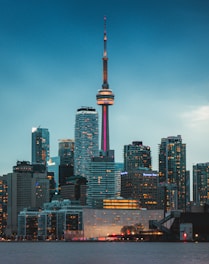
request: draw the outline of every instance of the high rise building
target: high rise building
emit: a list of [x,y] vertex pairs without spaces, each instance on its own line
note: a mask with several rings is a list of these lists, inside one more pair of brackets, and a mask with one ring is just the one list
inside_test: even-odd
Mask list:
[[73,166],[74,164],[74,140],[72,139],[60,139],[59,142],[59,147],[58,154],[60,158],[60,164],[64,164]]
[[60,140],[59,141],[59,149],[58,153],[60,158],[59,173],[59,185],[61,186],[66,185],[66,183],[69,177],[72,177],[74,174],[74,140],[70,139],[62,139]]
[[160,202],[160,198],[158,186],[159,184],[159,176],[157,172],[158,171],[153,171],[146,168],[137,168],[136,169],[132,169],[132,170],[127,172],[127,171],[121,173],[121,195],[123,198],[130,199],[130,198],[138,200],[142,208],[151,209],[161,209],[162,207],[161,203]]
[[133,141],[132,144],[126,145],[124,147],[124,171],[128,171],[137,169],[138,168],[146,168],[150,169],[152,168],[151,161],[151,151],[149,146],[144,146],[142,142],[143,141]]
[[11,235],[17,232],[17,217],[19,212],[25,208],[41,208],[45,202],[49,202],[49,181],[46,170],[44,165],[30,164],[29,162],[23,161],[22,162],[18,161],[16,166],[13,167],[13,172],[3,176],[3,179],[7,182],[8,190],[8,200],[7,211],[8,215],[6,231],[7,235]]
[[87,181],[88,179],[87,200],[87,204],[91,206],[93,206],[100,200],[101,200],[114,197],[116,195],[115,184],[115,163],[111,160],[109,156],[100,156],[98,157],[94,157],[92,161],[90,162],[89,167]]
[[101,147],[100,156],[93,157],[89,165],[88,177],[87,202],[91,207],[96,201],[112,197],[116,195],[115,176],[115,172],[114,151],[110,150],[109,135],[109,114],[108,110],[109,105],[113,105],[114,101],[114,96],[112,92],[109,88],[108,80],[107,63],[108,59],[106,46],[107,46],[106,21],[106,16],[104,19],[104,41],[103,64],[103,80],[102,89],[98,91],[96,98],[97,100],[97,104],[102,106],[102,124],[101,143]]
[[48,160],[49,160],[50,154],[49,135],[49,131],[47,130],[49,129],[37,127],[39,128],[32,128],[32,163],[35,164],[42,164],[46,165]]
[[86,177],[86,174],[88,169],[89,161],[90,163],[92,157],[97,156],[98,156],[99,148],[98,144],[99,138],[98,140],[99,135],[98,134],[98,114],[96,110],[94,108],[90,107],[82,107],[77,110],[75,124],[75,138],[74,161],[74,174],[79,176]]
[[207,163],[198,163],[195,165],[193,165],[193,201],[196,205],[201,206],[199,205],[209,204],[209,162],[205,162]]
[[186,210],[186,144],[182,143],[182,139],[180,135],[176,136],[171,136],[166,138],[162,138],[159,147],[159,181],[162,188],[163,186],[165,192],[162,197],[162,202],[164,203],[164,207],[165,211],[181,209],[182,210]]

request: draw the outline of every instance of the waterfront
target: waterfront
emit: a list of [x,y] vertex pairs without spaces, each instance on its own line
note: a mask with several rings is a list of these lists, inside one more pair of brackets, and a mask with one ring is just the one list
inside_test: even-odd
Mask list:
[[188,264],[186,263],[194,264],[192,263],[199,264],[208,263],[209,255],[209,243],[180,243],[167,242],[162,243],[158,242],[0,242],[0,249],[1,263],[16,264],[30,263],[31,264],[46,264],[50,263],[52,264],[56,263],[63,264],[108,264],[134,264],[138,263],[149,264],[162,264],[166,263],[173,264],[179,263]]

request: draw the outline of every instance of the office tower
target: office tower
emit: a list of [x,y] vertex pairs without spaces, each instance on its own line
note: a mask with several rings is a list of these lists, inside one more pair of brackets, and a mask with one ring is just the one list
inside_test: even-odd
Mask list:
[[16,166],[13,167],[13,172],[3,176],[5,181],[7,182],[8,190],[8,204],[7,211],[8,215],[7,224],[7,236],[17,232],[17,217],[19,212],[25,208],[41,208],[45,202],[49,202],[49,180],[47,177],[47,173],[44,165],[36,165],[38,164],[33,165],[28,162],[24,161],[18,161]]
[[97,104],[102,106],[102,124],[101,145],[101,149],[100,156],[95,156],[89,164],[88,176],[87,177],[88,182],[87,197],[87,203],[91,206],[100,200],[112,197],[116,195],[115,186],[115,174],[114,151],[110,150],[109,137],[109,122],[108,109],[109,105],[113,105],[114,101],[114,96],[112,92],[109,88],[108,80],[107,75],[107,61],[108,61],[106,45],[107,45],[106,22],[106,16],[104,19],[104,42],[103,65],[103,80],[102,89],[98,91],[96,98],[97,98]]
[[48,160],[49,160],[50,154],[49,135],[49,131],[47,130],[49,129],[37,127],[39,128],[32,128],[32,162],[33,164],[37,163],[38,164],[42,164],[46,165]]
[[72,177],[74,174],[74,140],[70,139],[62,139],[60,140],[59,141],[59,147],[58,154],[60,158],[59,173],[59,185],[61,186],[66,185],[66,183],[69,177]]
[[209,162],[205,162],[207,163],[198,163],[195,165],[193,165],[193,200],[194,204],[199,206],[201,205],[208,204],[209,202]]
[[164,203],[164,207],[165,211],[181,209],[182,210],[186,210],[186,144],[182,143],[182,139],[180,135],[176,136],[171,136],[166,138],[162,138],[159,147],[159,179],[161,186],[163,186],[165,192],[162,199]]
[[72,165],[73,167],[74,161],[74,140],[70,139],[60,139],[59,142],[59,147],[58,154],[60,158],[60,164]]
[[102,106],[102,126],[101,145],[101,149],[104,153],[108,152],[110,148],[109,141],[109,110],[108,112],[109,105],[113,105],[114,103],[114,95],[110,89],[109,90],[108,77],[108,67],[107,61],[108,63],[107,50],[107,44],[106,23],[106,17],[104,17],[104,42],[103,63],[103,80],[102,89],[99,90],[96,97],[97,99],[97,104]]
[[134,199],[139,201],[141,207],[144,208],[153,210],[154,209],[161,209],[162,207],[161,203],[160,202],[160,198],[158,186],[159,184],[159,176],[157,172],[158,171],[153,171],[146,168],[136,168],[128,172],[126,171],[121,173],[121,195],[123,198],[130,199]]
[[98,114],[96,110],[94,108],[90,107],[82,107],[77,110],[75,124],[75,138],[74,161],[74,173],[77,177],[77,175],[81,176],[86,177],[86,173],[88,169],[89,162],[90,162],[92,157],[97,156],[99,151],[98,148]]
[[115,190],[115,162],[111,161],[109,157],[94,157],[92,161],[89,165],[89,174],[87,180],[88,180],[87,199],[87,204],[91,206],[95,206],[95,204],[101,200],[114,197],[116,195]]
[[128,171],[136,169],[141,167],[142,168],[146,168],[150,169],[152,168],[151,161],[151,151],[149,146],[144,146],[142,142],[143,141],[133,141],[132,144],[126,145],[124,147],[124,171]]

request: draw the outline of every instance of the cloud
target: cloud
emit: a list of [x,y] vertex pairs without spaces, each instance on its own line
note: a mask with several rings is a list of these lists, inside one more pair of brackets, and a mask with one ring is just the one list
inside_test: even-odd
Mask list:
[[184,112],[181,117],[186,122],[187,126],[192,127],[199,127],[201,125],[205,124],[206,121],[209,121],[209,105],[204,105],[206,106],[200,106],[195,109],[193,109],[189,111]]

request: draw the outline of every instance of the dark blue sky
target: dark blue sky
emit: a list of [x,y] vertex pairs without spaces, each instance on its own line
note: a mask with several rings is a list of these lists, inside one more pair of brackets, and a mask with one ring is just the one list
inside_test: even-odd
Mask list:
[[115,105],[110,108],[110,145],[116,152],[116,161],[123,161],[123,146],[135,140],[142,140],[145,145],[151,145],[154,169],[157,169],[158,157],[157,158],[158,146],[162,137],[173,136],[180,134],[187,145],[187,152],[188,170],[194,163],[209,161],[208,133],[209,127],[209,2],[205,0],[148,0],[144,1],[124,0],[91,1],[37,0],[0,0],[0,118],[1,122],[0,137],[0,175],[11,171],[17,160],[31,160],[31,129],[35,126],[47,127],[51,135],[51,156],[57,156],[58,138],[74,138],[74,126],[76,110],[81,106],[94,106],[101,115],[101,110],[96,104],[96,94],[102,83],[103,21],[103,15],[107,16],[109,84],[115,95]]

